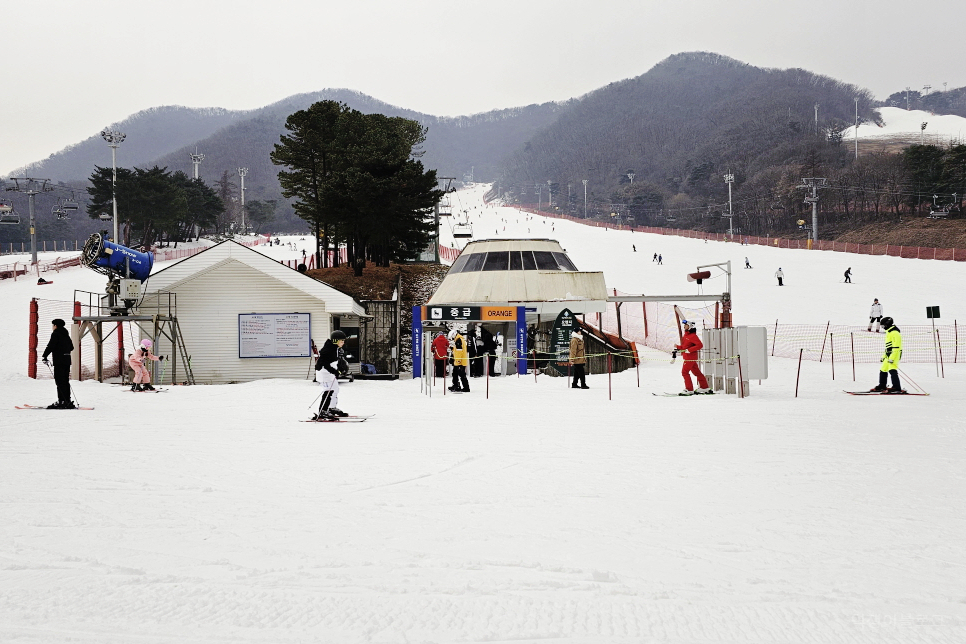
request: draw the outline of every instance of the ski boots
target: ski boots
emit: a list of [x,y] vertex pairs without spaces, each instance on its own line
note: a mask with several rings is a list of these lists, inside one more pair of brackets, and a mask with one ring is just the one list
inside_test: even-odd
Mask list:
[[145,384],[143,385],[142,386],[142,390],[147,391],[155,391],[155,388],[150,384]]
[[682,396],[690,396],[694,395],[694,391],[688,390],[684,390],[677,395]]
[[696,394],[700,394],[709,395],[714,394],[713,390],[709,387],[707,388],[697,388],[695,391]]
[[143,391],[142,385],[139,383],[133,383],[131,387],[131,391],[135,391],[135,392],[139,391]]
[[328,408],[328,413],[336,417],[345,417],[349,415],[347,413],[337,408]]

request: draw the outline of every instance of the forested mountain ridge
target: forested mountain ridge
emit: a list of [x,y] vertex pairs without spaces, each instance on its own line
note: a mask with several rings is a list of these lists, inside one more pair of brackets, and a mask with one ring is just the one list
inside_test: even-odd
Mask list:
[[[586,178],[590,201],[638,206],[639,223],[662,223],[653,215],[673,209],[685,211],[708,207],[708,202],[727,198],[726,173],[734,174],[736,186],[768,169],[802,161],[807,154],[812,154],[813,164],[837,163],[836,134],[853,122],[857,97],[859,116],[867,121],[879,121],[870,91],[799,69],[761,69],[715,53],[691,52],[669,57],[641,76],[608,85],[572,102],[556,121],[534,137],[507,161],[499,187],[523,202],[537,202],[536,185],[554,183],[554,204],[567,204],[566,196]],[[546,204],[546,185],[542,195]]]

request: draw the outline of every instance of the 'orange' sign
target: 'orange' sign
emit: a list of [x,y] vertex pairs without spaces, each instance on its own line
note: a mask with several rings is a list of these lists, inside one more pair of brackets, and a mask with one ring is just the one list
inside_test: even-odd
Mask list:
[[516,319],[516,307],[511,307],[483,306],[481,309],[481,321],[508,321]]

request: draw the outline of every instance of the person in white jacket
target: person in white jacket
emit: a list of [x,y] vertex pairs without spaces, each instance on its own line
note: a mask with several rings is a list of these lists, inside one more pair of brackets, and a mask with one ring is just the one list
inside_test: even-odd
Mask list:
[[777,278],[779,286],[783,286],[783,282],[784,274],[781,268],[779,267],[775,274],[776,279]]
[[880,332],[881,321],[883,314],[882,306],[877,298],[875,298],[870,311],[870,319],[867,331],[872,332],[873,323],[876,327],[875,332],[879,333]]

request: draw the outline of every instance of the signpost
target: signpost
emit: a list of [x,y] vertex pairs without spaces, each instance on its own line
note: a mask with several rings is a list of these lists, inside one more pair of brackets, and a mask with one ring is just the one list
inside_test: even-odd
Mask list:
[[571,334],[577,325],[573,313],[568,309],[563,309],[558,315],[552,328],[550,339],[550,352],[553,356],[548,365],[561,376],[569,376],[569,358]]
[[932,334],[934,346],[934,354],[937,373],[937,378],[939,375],[939,362],[936,331],[935,326],[935,319],[940,318],[940,310],[939,306],[927,306],[926,308],[927,318],[932,320]]

